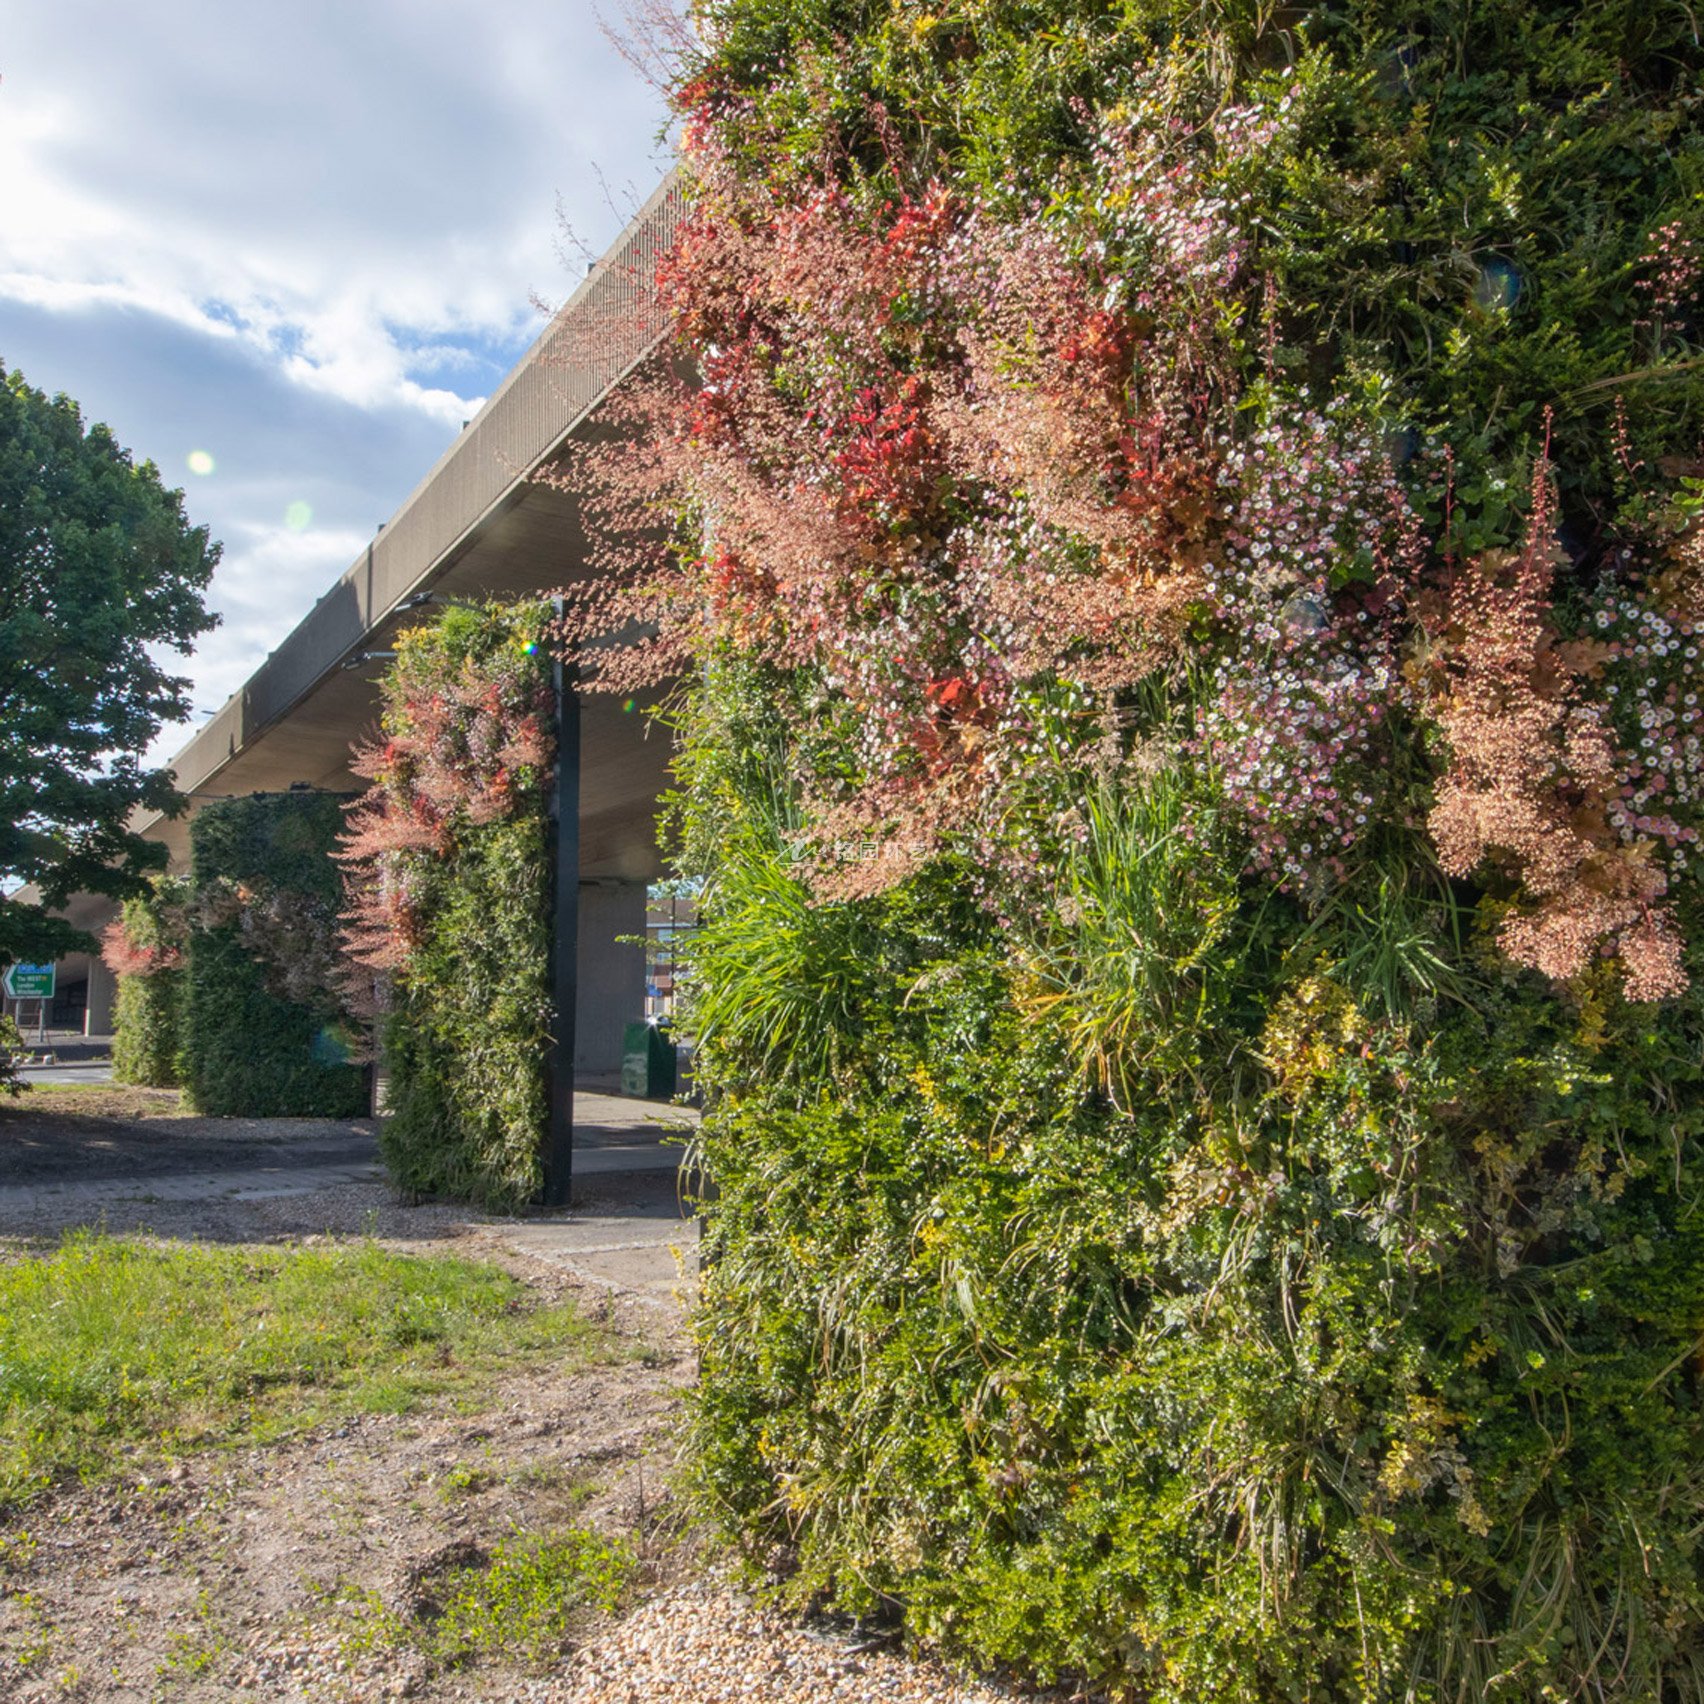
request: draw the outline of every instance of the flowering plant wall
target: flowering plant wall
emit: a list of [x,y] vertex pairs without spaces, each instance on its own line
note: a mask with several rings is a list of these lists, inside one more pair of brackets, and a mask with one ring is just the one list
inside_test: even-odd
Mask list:
[[355,766],[372,784],[349,808],[340,854],[347,877],[342,945],[370,990],[377,978],[388,1112],[380,1140],[391,1175],[406,1190],[513,1208],[537,1197],[548,1103],[545,1070],[551,1007],[548,979],[550,929],[547,802],[556,710],[542,641],[548,607],[451,607],[437,621],[404,632],[384,681],[380,731],[356,752]]
[[[759,97],[701,90],[687,114],[687,155],[698,203],[662,285],[703,379],[690,393],[664,381],[626,406],[664,425],[607,472],[605,514],[616,530],[655,504],[703,517],[699,545],[635,543],[630,573],[581,597],[569,639],[639,620],[647,637],[595,668],[618,689],[724,644],[812,683],[834,706],[802,800],[819,845],[853,829],[889,843],[877,880],[897,881],[917,862],[903,847],[989,852],[987,825],[1021,815],[1033,773],[1128,726],[1130,695],[1157,683],[1179,706],[1171,738],[1245,835],[1253,864],[1281,886],[1316,897],[1349,877],[1369,825],[1410,816],[1390,791],[1404,743],[1423,767],[1427,857],[1452,875],[1510,888],[1501,942],[1513,960],[1565,982],[1602,955],[1618,960],[1632,998],[1657,1000],[1686,987],[1677,894],[1690,824],[1647,809],[1654,798],[1685,806],[1697,741],[1675,680],[1671,740],[1612,710],[1626,643],[1592,644],[1604,600],[1634,632],[1691,637],[1704,562],[1691,485],[1657,471],[1688,438],[1698,386],[1687,360],[1704,258],[1677,222],[1621,235],[1626,309],[1661,303],[1666,319],[1636,318],[1600,363],[1626,388],[1654,380],[1631,369],[1657,349],[1671,353],[1643,426],[1651,460],[1633,448],[1622,393],[1598,378],[1595,403],[1540,391],[1541,412],[1495,449],[1428,417],[1403,368],[1354,370],[1348,337],[1311,352],[1261,228],[1272,194],[1341,119],[1342,77],[1326,52],[1230,90],[1180,87],[1178,68],[1128,73],[1104,116],[1078,115],[1085,134],[1066,187],[1044,202],[917,172],[788,159],[757,175],[748,163],[766,111]],[[1471,367],[1470,330],[1494,353],[1515,303],[1476,305],[1501,262],[1466,283],[1459,366]],[[828,861],[817,870],[824,893],[867,888]]]
[[1158,1700],[1704,1699],[1704,1586],[1692,1511],[1704,1493],[1696,1341],[1704,1300],[1697,808],[1704,146],[1695,24],[1680,7],[1338,0],[1307,8],[1019,3],[867,9],[826,0],[707,0],[675,83],[694,210],[663,278],[685,357],[631,397],[611,447],[587,454],[609,574],[574,597],[564,636],[594,686],[683,676],[681,857],[705,881],[693,985],[712,1208],[691,1455],[700,1498],[801,1597],[900,1610],[914,1632],[988,1659]]
[[189,934],[189,885],[185,880],[168,876],[155,878],[149,893],[126,900],[120,916],[102,934],[102,959],[118,981],[114,1013],[113,1072],[116,1081],[171,1088],[181,1082],[182,1013]]
[[333,857],[343,801],[335,795],[300,786],[285,792],[213,800],[192,818],[180,1056],[183,1082],[191,1104],[213,1116],[351,1118],[369,1111],[370,1087],[338,961],[333,950],[339,883]]

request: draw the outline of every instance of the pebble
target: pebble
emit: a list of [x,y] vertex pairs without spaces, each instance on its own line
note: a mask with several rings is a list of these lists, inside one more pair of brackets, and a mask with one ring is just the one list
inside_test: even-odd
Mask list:
[[1007,1704],[1023,1695],[991,1681],[966,1679],[931,1661],[908,1658],[894,1651],[859,1649],[853,1639],[814,1632],[757,1608],[731,1589],[689,1584],[660,1593],[573,1654],[563,1680],[550,1690],[526,1695],[553,1704],[840,1704]]

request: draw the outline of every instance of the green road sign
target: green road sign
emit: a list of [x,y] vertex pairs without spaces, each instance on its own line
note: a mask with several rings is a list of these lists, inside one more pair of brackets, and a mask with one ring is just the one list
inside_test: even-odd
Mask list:
[[7,969],[4,976],[5,994],[15,999],[52,999],[56,991],[56,966],[52,964],[15,964]]

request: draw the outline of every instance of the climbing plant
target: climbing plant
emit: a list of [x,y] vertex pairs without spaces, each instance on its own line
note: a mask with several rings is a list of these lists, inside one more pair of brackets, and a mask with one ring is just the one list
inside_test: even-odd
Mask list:
[[387,1007],[381,1018],[388,1113],[380,1139],[391,1175],[405,1190],[511,1208],[537,1198],[548,1109],[546,1071],[551,1008],[547,792],[553,748],[554,703],[543,640],[548,605],[450,607],[437,620],[404,632],[383,684],[380,733],[355,759],[372,786],[351,805],[340,855],[347,873],[346,945],[356,961],[384,978]]
[[594,688],[682,679],[681,866],[705,881],[692,976],[711,1208],[690,1458],[701,1500],[799,1598],[881,1610],[970,1655],[1157,1701],[1704,1699],[1701,1124],[1699,625],[1704,622],[1704,141],[1696,19],[1680,4],[1367,1],[849,6],[838,0],[707,0],[674,83],[692,211],[661,283],[681,345],[582,460],[605,573],[573,595],[561,638]]

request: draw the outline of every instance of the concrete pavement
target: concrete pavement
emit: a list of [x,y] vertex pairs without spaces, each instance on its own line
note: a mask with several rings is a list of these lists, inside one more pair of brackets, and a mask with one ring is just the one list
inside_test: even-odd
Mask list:
[[[555,1264],[582,1281],[634,1296],[649,1305],[677,1308],[696,1275],[698,1230],[693,1204],[682,1193],[677,1168],[698,1114],[691,1110],[591,1091],[577,1092],[573,1205],[565,1211],[501,1218],[437,1203],[416,1210],[401,1206],[384,1181],[370,1123],[341,1127],[344,1135],[265,1140],[261,1132],[289,1128],[269,1121],[243,1121],[243,1136],[262,1140],[212,1141],[188,1163],[177,1148],[151,1159],[145,1147],[134,1154],[96,1136],[89,1144],[94,1151],[70,1174],[43,1171],[33,1180],[0,1185],[0,1226],[37,1234],[78,1224],[151,1225],[178,1235],[216,1234],[223,1240],[244,1240],[251,1224],[272,1223],[276,1210],[317,1224],[333,1202],[341,1207],[385,1201],[382,1235],[440,1233],[447,1220],[494,1235],[518,1252]],[[149,1134],[163,1138],[174,1121],[151,1120]]]

